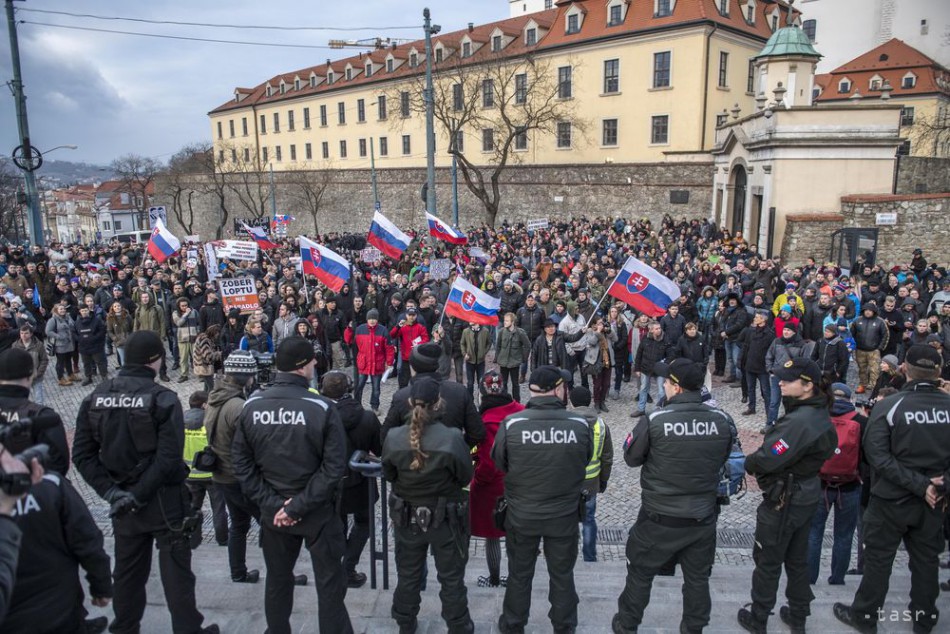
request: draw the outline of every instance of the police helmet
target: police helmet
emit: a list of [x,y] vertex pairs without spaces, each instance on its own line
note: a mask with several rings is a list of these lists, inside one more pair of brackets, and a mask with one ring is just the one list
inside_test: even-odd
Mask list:
[[258,371],[258,364],[251,352],[242,350],[235,350],[225,360],[223,364],[223,370],[226,375],[256,375]]

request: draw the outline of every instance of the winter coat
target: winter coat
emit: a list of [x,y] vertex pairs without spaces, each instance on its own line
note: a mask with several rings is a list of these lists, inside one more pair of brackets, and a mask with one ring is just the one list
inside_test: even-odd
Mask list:
[[476,466],[470,489],[470,516],[471,534],[478,537],[491,538],[501,538],[506,534],[496,528],[493,519],[494,508],[498,498],[504,494],[504,473],[497,469],[491,457],[491,451],[500,423],[508,416],[524,410],[525,406],[513,400],[507,395],[482,396],[482,418],[486,433],[485,439],[478,444]]
[[106,321],[107,334],[113,345],[118,348],[123,348],[128,337],[132,333],[133,322],[132,317],[124,308],[123,311],[118,315],[110,311],[107,316]]
[[566,348],[564,337],[561,333],[555,332],[553,339],[549,346],[546,334],[542,334],[536,339],[532,345],[531,354],[531,362],[530,366],[532,371],[543,365],[554,365],[558,367],[567,368],[567,359],[569,354]]
[[[877,316],[877,312],[874,308],[874,315],[869,319],[862,314],[851,324],[850,328],[854,337],[856,349],[864,351],[883,350],[887,347],[889,333],[887,325],[885,321]],[[869,304],[866,308],[873,308],[873,304]]]
[[105,349],[106,330],[105,325],[100,318],[94,316],[90,316],[85,318],[79,317],[75,323],[75,327],[77,338],[77,349],[80,354],[89,355],[104,353]]
[[647,338],[642,339],[634,359],[634,370],[647,375],[653,375],[656,364],[669,358],[671,354],[669,343],[664,335],[659,341],[650,336],[645,337]]
[[275,319],[272,331],[272,337],[275,349],[284,338],[295,335],[295,329],[298,318],[295,313],[289,312],[286,317],[279,317]]
[[468,357],[468,363],[477,364],[483,363],[492,343],[490,330],[486,326],[481,326],[477,333],[469,327],[462,332],[460,341],[461,353],[463,357]]
[[315,366],[318,376],[329,369],[329,360],[327,356],[327,344],[321,337],[315,334],[311,323],[308,319],[300,318],[295,323],[292,330],[292,336],[300,336],[298,333],[298,325],[302,323],[306,325],[306,333],[304,336],[311,344],[314,352]]
[[221,351],[216,342],[209,337],[206,332],[201,332],[196,339],[192,353],[192,361],[195,375],[201,377],[210,377],[214,375],[216,365],[222,361]]
[[240,340],[239,349],[247,351],[262,353],[274,353],[274,348],[273,341],[270,335],[266,332],[262,332],[262,334],[258,336],[247,334]]
[[189,309],[183,315],[176,309],[172,314],[172,320],[177,330],[177,341],[180,343],[193,343],[197,337],[199,330],[199,313],[193,309]]
[[742,306],[738,306],[731,311],[727,307],[725,317],[723,321],[722,331],[726,333],[726,339],[733,342],[738,340],[742,332],[751,322],[751,316]]
[[[617,339],[617,334],[612,329],[609,333],[603,334],[591,330],[586,332],[579,342],[586,343],[584,362],[584,366],[592,365],[596,364],[599,359],[605,368],[611,368],[615,366],[615,361],[613,345]],[[608,355],[608,362],[604,363],[602,355],[601,342],[602,339],[606,339]]]
[[691,338],[685,334],[678,341],[673,353],[673,358],[682,358],[690,360],[694,362],[704,364],[708,363],[709,353],[708,346],[702,335],[698,334]]
[[825,319],[833,307],[832,305],[822,306],[816,302],[806,309],[804,316],[801,323],[801,334],[806,340],[818,341],[823,338],[823,324]]
[[146,306],[139,306],[136,310],[134,317],[133,326],[133,331],[146,330],[150,330],[158,334],[160,338],[164,338],[166,331],[166,324],[163,310],[159,307],[153,304]]
[[407,323],[401,327],[397,325],[390,330],[390,338],[398,342],[399,346],[400,356],[403,361],[408,361],[412,350],[417,345],[428,342],[430,337],[425,327],[417,321],[411,325]]
[[55,354],[61,354],[70,353],[76,350],[75,343],[75,339],[74,320],[68,315],[61,316],[54,314],[47,323],[45,329],[47,340],[55,343]]
[[446,333],[451,339],[453,346],[453,357],[460,358],[464,355],[461,349],[461,339],[464,332],[467,329],[468,323],[463,320],[451,317],[446,328]]
[[823,374],[831,377],[833,381],[839,381],[844,378],[842,374],[847,364],[849,353],[847,346],[840,337],[836,336],[831,339],[823,338],[818,340],[812,351],[811,357],[819,366]]
[[[704,290],[704,295],[699,298],[696,302],[696,310],[699,321],[703,323],[709,323],[713,320],[718,308],[719,299],[714,293],[707,297]],[[710,286],[708,290],[714,290]]]
[[524,330],[516,327],[513,331],[507,328],[499,328],[495,344],[496,355],[495,360],[500,367],[510,368],[517,367],[528,361],[530,356],[531,344]]
[[12,348],[24,350],[30,354],[33,360],[34,371],[32,382],[35,384],[43,380],[49,362],[49,358],[43,342],[33,336],[28,347],[23,344],[22,340],[18,339],[12,344]]
[[222,353],[223,358],[225,358],[240,347],[240,342],[243,337],[244,331],[244,327],[239,319],[238,322],[232,329],[230,323],[225,324],[221,332],[219,343]]
[[546,318],[542,309],[537,304],[532,310],[525,305],[519,309],[517,313],[516,325],[524,330],[528,337],[529,341],[533,342],[543,331],[543,325]]
[[370,328],[366,323],[354,328],[347,328],[344,333],[345,342],[349,345],[355,345],[357,349],[356,365],[358,374],[369,375],[382,375],[387,367],[391,366],[395,357],[395,350],[387,334],[386,330],[381,324],[377,324],[374,328]]
[[755,374],[764,374],[771,368],[766,359],[772,344],[775,340],[774,332],[766,325],[760,328],[750,327],[745,331],[741,340],[742,346],[742,355],[741,366],[744,371]]
[[811,342],[805,342],[797,332],[791,339],[780,338],[776,338],[770,346],[766,356],[766,362],[769,372],[773,373],[783,366],[789,361],[798,358],[811,358],[812,350],[815,344]]
[[218,325],[223,327],[227,320],[222,305],[218,300],[214,302],[206,304],[200,308],[198,316],[199,326],[202,332],[212,325]]

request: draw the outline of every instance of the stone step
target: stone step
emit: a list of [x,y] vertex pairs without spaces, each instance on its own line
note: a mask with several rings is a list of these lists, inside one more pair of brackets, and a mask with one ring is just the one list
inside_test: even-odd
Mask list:
[[[264,631],[263,599],[264,579],[256,586],[230,583],[226,549],[206,544],[194,552],[193,566],[197,579],[198,603],[208,622],[218,622],[223,632],[239,634]],[[578,631],[591,634],[608,632],[625,576],[625,563],[616,560],[591,563],[579,561],[575,569],[575,581],[580,601]],[[735,612],[748,601],[753,565],[741,563],[714,566],[711,581],[713,608],[711,622],[706,632],[737,632]],[[348,591],[346,604],[357,632],[394,634],[399,630],[389,615],[396,572],[390,567],[390,590],[371,590],[368,585]],[[640,632],[677,632],[682,610],[681,577],[657,577]],[[478,576],[487,574],[484,558],[470,560],[466,573],[470,608],[478,633],[496,632],[504,594],[503,589],[477,587]],[[848,577],[845,586],[828,586],[824,579],[812,588],[816,596],[808,626],[810,631],[828,634],[847,631],[832,615],[831,607],[835,601],[850,602],[859,582],[859,577]],[[309,559],[302,556],[295,571],[310,576],[309,586],[295,589],[294,631],[304,633],[317,632],[317,602]],[[156,562],[148,586],[148,606],[142,626],[142,632],[171,631]],[[534,633],[549,632],[546,565],[543,557],[539,557],[532,592],[531,621],[527,631]],[[434,567],[430,559],[430,581],[428,590],[423,593],[419,633],[433,634],[447,631],[440,617],[440,605]],[[911,578],[904,563],[897,562],[891,580],[889,598],[884,613],[899,615],[906,607]],[[260,549],[250,547],[248,554],[248,565],[266,574]],[[882,632],[910,632],[911,624],[904,622],[887,622],[878,630]],[[716,555],[740,553],[751,562],[751,553],[733,549],[721,549]],[[773,632],[786,631],[776,615],[771,621]],[[111,617],[111,611],[87,606],[92,615],[107,614]],[[945,595],[937,605],[947,612],[950,595]],[[364,557],[360,570],[368,573],[368,557]],[[778,594],[780,606],[784,596],[784,579]],[[107,551],[112,551],[111,539],[107,539]],[[828,574],[825,562],[822,574]],[[507,563],[502,562],[503,574]]]

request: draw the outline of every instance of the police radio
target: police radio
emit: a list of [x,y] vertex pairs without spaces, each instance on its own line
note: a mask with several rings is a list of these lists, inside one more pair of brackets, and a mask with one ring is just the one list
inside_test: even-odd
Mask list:
[[[10,423],[0,426],[0,442],[5,448],[18,446],[22,437],[32,438],[34,433],[56,427],[59,423],[59,417],[54,413],[46,413],[31,417],[26,417]],[[0,478],[0,487],[6,495],[17,496],[25,494],[30,488],[32,484],[32,473],[1,473]],[[49,457],[49,447],[45,444],[39,444],[25,448],[13,457],[23,462],[28,468],[35,458],[43,465]]]

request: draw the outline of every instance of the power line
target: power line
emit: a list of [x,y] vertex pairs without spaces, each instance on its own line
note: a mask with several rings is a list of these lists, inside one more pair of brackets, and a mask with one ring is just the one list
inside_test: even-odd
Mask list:
[[37,9],[33,9],[22,7],[17,10],[22,11],[46,14],[60,15],[72,17],[114,21],[125,21],[151,24],[206,27],[213,28],[221,28],[265,30],[302,31],[368,31],[400,30],[421,29],[420,25],[406,26],[374,26],[360,27],[296,26],[252,25],[206,23],[166,20],[157,20],[118,16],[109,16],[61,11]]
[[274,47],[283,48],[292,48],[336,50],[329,46],[294,44],[247,41],[229,40],[147,33],[118,30],[38,22],[24,20],[19,23],[24,24],[66,29],[104,33],[128,35],[153,38],[227,44],[250,46]]

